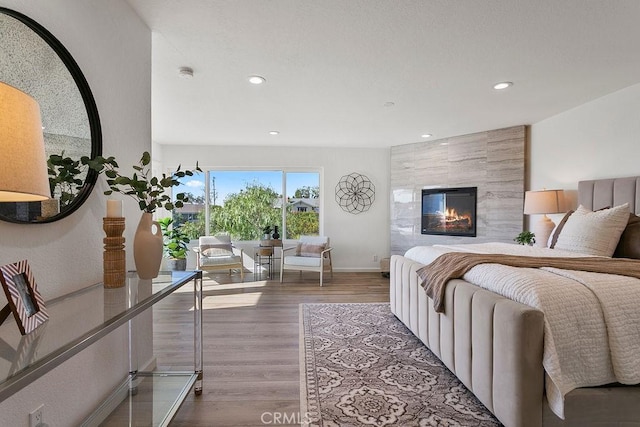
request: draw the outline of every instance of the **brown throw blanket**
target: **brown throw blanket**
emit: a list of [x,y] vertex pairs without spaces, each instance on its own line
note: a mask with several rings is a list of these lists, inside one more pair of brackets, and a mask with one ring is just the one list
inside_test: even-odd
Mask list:
[[444,296],[446,283],[451,279],[462,278],[465,273],[478,264],[493,263],[516,267],[527,267],[532,268],[551,267],[569,270],[579,270],[591,272],[611,274],[640,278],[640,261],[623,258],[579,257],[574,258],[558,257],[539,257],[519,256],[500,254],[486,254],[454,252],[441,255],[431,263],[417,270],[421,286],[425,289],[427,294],[433,301],[436,312],[444,312]]

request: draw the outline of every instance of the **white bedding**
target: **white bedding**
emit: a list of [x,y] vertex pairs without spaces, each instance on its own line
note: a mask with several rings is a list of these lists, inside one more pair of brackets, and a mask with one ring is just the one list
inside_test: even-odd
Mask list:
[[[509,267],[497,264],[481,264],[471,269],[463,278],[469,282],[514,300],[539,309],[545,313],[545,326],[543,363],[547,377],[545,384],[550,407],[559,417],[564,418],[563,401],[566,394],[575,388],[600,385],[615,382],[626,384],[640,384],[640,286],[640,280],[623,276],[546,268],[542,269]],[[586,256],[567,251],[502,243],[485,243],[464,245],[441,245],[413,247],[404,256],[426,265],[443,253],[455,251],[485,253],[502,253],[512,255],[573,257]]]
[[544,256],[567,257],[576,257],[593,256],[574,252],[524,245],[495,242],[489,243],[446,245],[418,246],[413,247],[406,252],[404,256],[408,258],[426,265],[431,262],[441,254],[449,252],[493,253],[528,256]]

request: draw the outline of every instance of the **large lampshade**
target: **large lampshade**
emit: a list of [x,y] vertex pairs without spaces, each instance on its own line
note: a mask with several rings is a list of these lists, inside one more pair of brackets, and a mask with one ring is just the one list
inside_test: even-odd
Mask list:
[[539,191],[528,191],[525,193],[524,214],[552,214],[560,212],[560,192],[563,190],[543,190]]
[[560,201],[563,194],[562,190],[543,190],[541,191],[528,191],[525,193],[524,210],[524,214],[530,215],[533,214],[543,214],[543,217],[535,224],[534,231],[537,246],[546,247],[548,239],[555,226],[552,220],[547,217],[546,214],[561,213],[561,205]]
[[21,91],[0,81],[0,202],[41,201],[50,198],[50,191],[39,105],[33,98]]

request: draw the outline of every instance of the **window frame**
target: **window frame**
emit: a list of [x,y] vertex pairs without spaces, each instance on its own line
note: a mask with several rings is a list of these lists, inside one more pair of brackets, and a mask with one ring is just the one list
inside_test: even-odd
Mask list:
[[323,168],[277,167],[201,167],[204,174],[204,190],[205,202],[204,206],[205,216],[205,235],[209,235],[210,231],[210,207],[211,173],[217,171],[223,172],[234,171],[245,171],[249,172],[256,171],[268,171],[279,172],[282,174],[281,181],[281,191],[282,197],[281,202],[283,207],[282,212],[282,229],[280,233],[284,241],[286,235],[286,209],[284,209],[286,201],[286,194],[287,190],[286,183],[288,173],[318,173],[318,185],[319,191],[318,204],[319,210],[318,223],[318,235],[324,235],[324,189],[324,172]]

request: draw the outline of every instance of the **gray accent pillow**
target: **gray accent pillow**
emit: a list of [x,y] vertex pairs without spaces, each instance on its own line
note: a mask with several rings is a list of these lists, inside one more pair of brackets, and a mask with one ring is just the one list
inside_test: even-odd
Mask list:
[[296,250],[296,256],[309,257],[313,257],[320,258],[321,254],[325,249],[325,244],[320,244],[316,245],[312,244],[298,243]]
[[624,258],[640,259],[640,217],[630,213],[627,225],[621,236],[613,256],[615,257]]
[[225,257],[232,256],[233,252],[231,244],[220,244],[218,245],[212,244],[210,245],[205,245],[201,246],[201,252],[202,256],[211,258],[216,257]]

